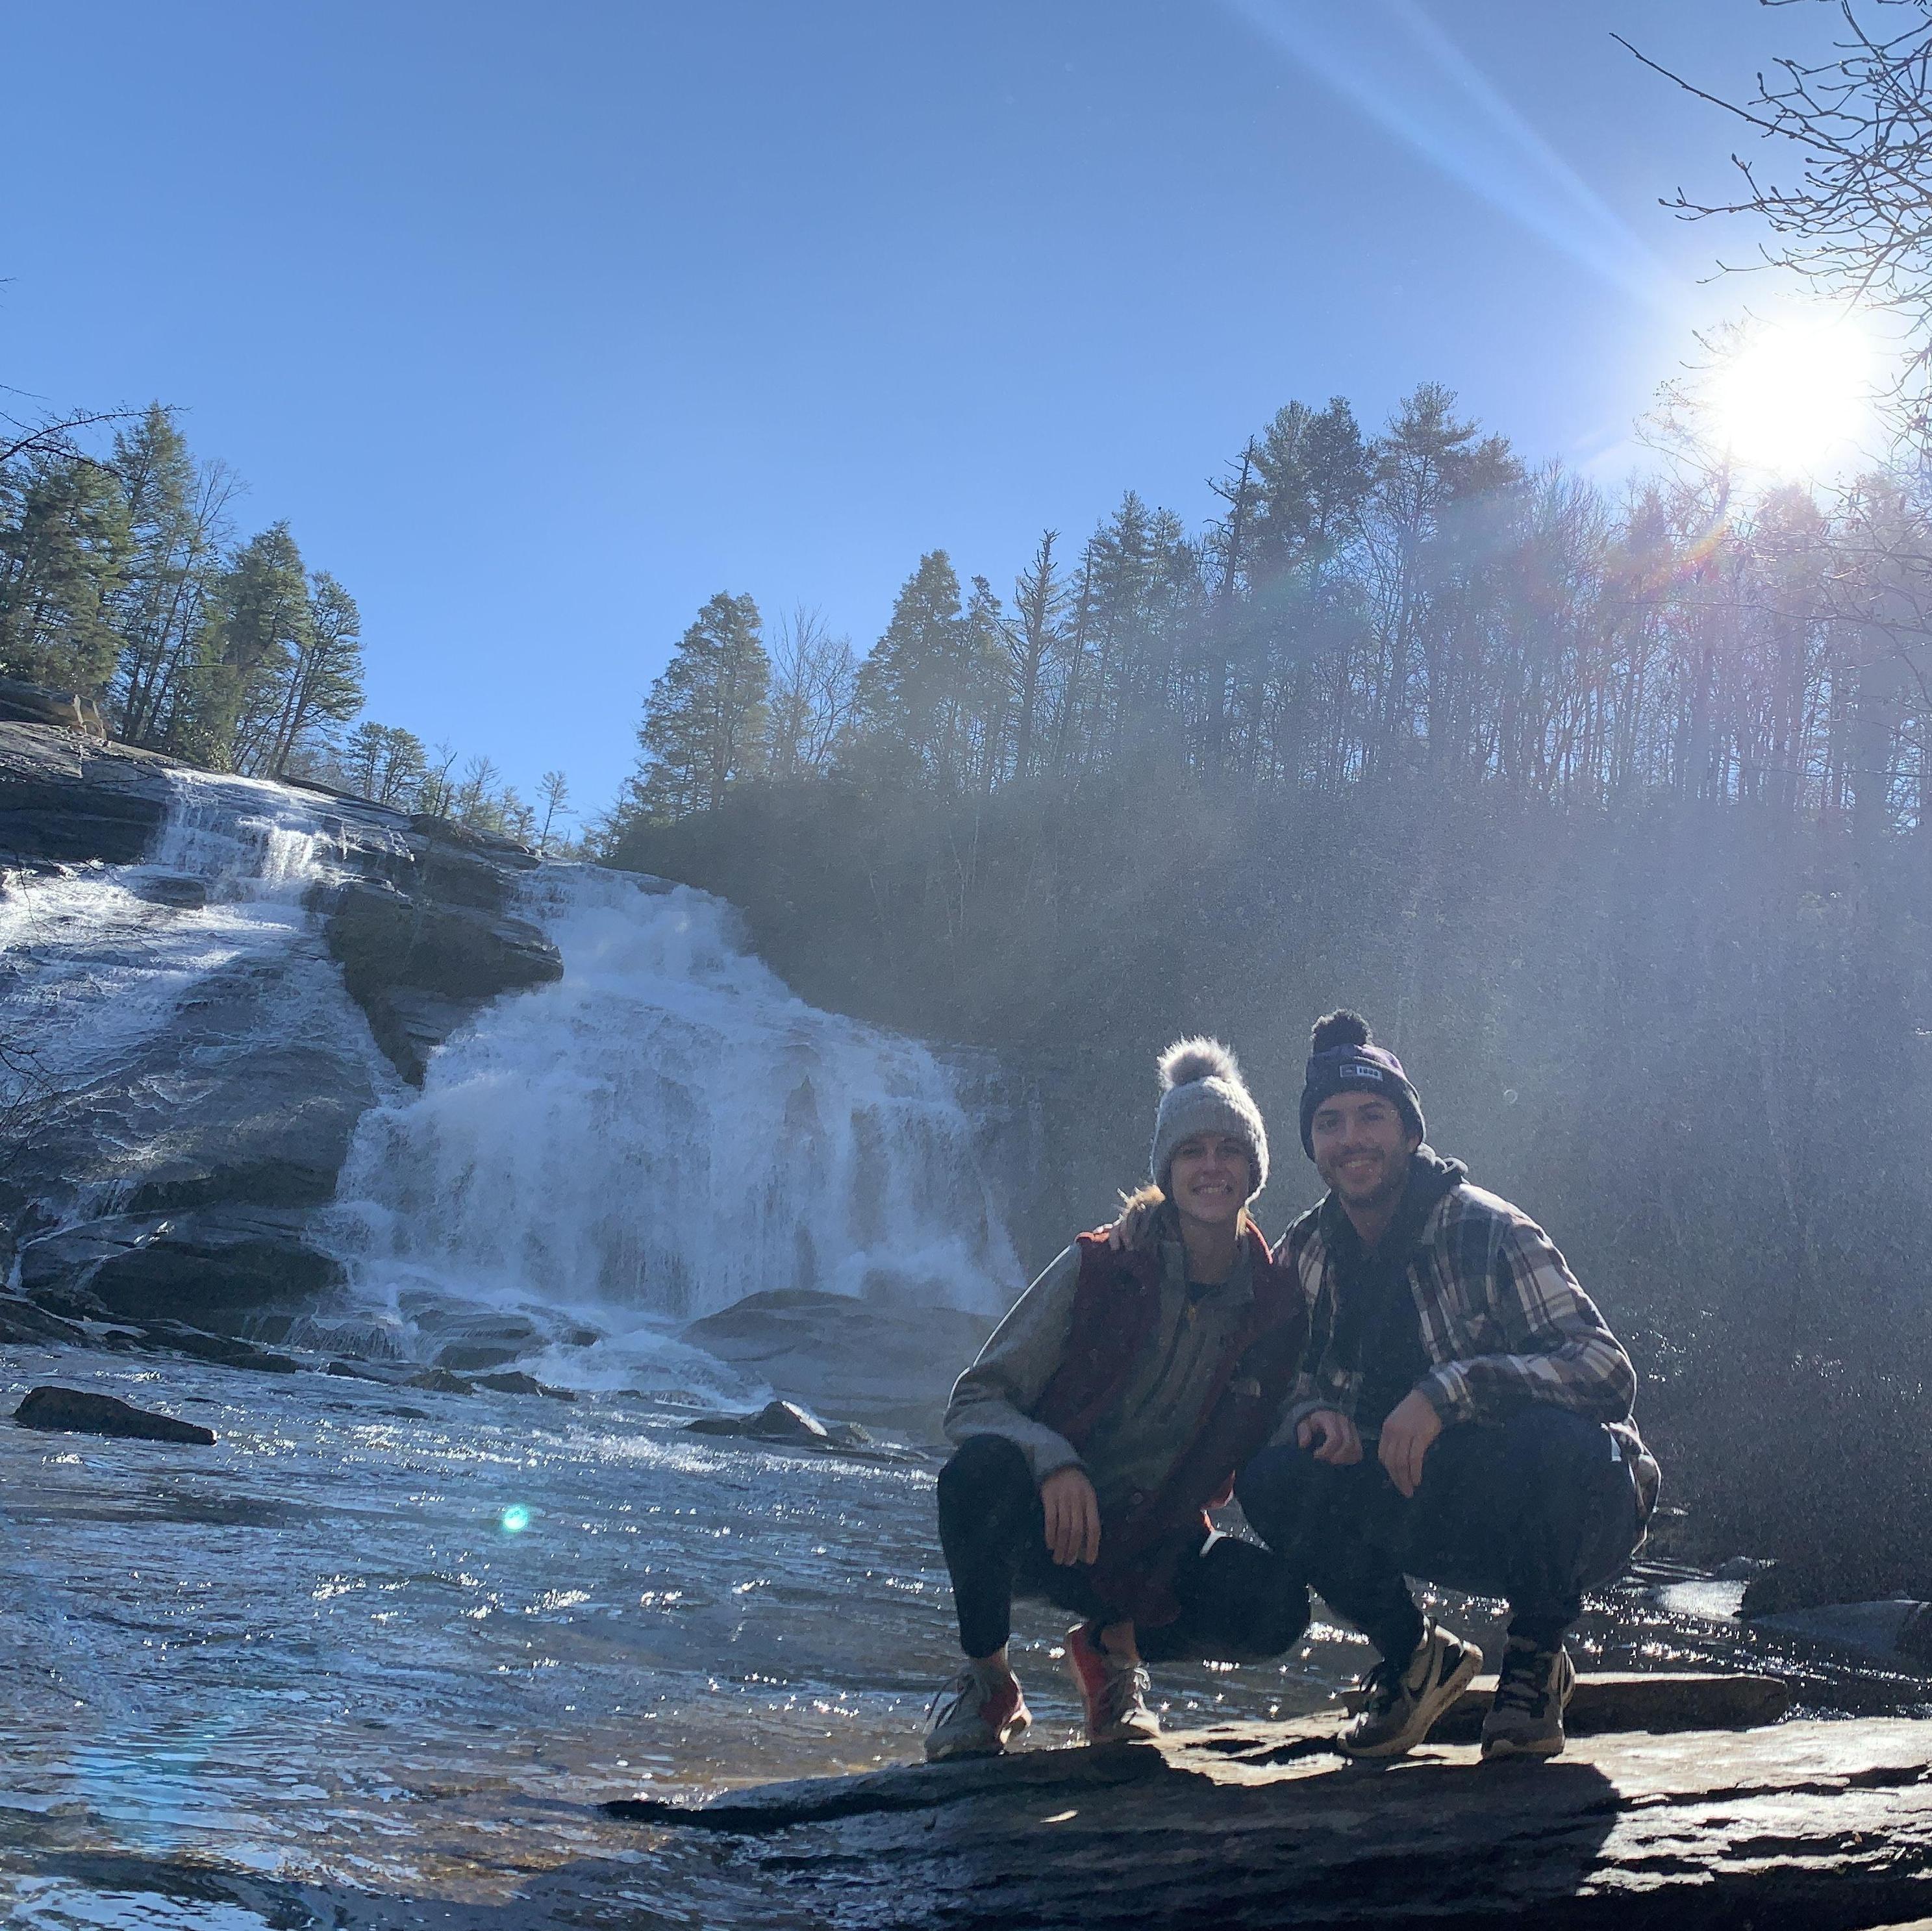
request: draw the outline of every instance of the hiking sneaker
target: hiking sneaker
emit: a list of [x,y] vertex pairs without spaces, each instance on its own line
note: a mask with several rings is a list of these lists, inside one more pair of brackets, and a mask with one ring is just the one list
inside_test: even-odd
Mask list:
[[1402,1755],[1421,1743],[1433,1726],[1480,1670],[1483,1659],[1479,1648],[1453,1636],[1432,1621],[1426,1624],[1424,1639],[1403,1664],[1384,1658],[1365,1678],[1354,1720],[1338,1740],[1340,1749],[1352,1756],[1379,1759]]
[[924,1755],[928,1763],[962,1757],[999,1755],[1030,1724],[1030,1717],[1016,1678],[1010,1675],[990,1687],[970,1661],[936,1694],[928,1710],[924,1739]]
[[1484,1760],[1516,1755],[1552,1756],[1564,1748],[1564,1714],[1576,1681],[1574,1666],[1564,1647],[1544,1650],[1528,1639],[1511,1635],[1506,1643],[1492,1706],[1484,1723],[1480,1748]]
[[1145,1668],[1108,1655],[1100,1645],[1096,1630],[1090,1623],[1073,1630],[1066,1641],[1066,1667],[1082,1697],[1088,1743],[1096,1744],[1152,1740],[1160,1734],[1160,1718],[1146,1705],[1150,1678]]

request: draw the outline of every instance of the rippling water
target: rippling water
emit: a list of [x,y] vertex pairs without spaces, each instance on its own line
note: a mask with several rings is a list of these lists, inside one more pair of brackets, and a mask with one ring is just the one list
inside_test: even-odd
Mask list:
[[[911,1756],[926,1697],[954,1663],[949,1598],[932,1531],[932,1465],[800,1458],[686,1435],[675,1397],[593,1396],[571,1405],[532,1398],[437,1396],[311,1375],[280,1378],[106,1355],[10,1355],[4,1406],[37,1381],[95,1387],[212,1425],[220,1442],[206,1450],[0,1429],[0,1632],[9,1690],[0,1708],[0,1890],[10,1927],[383,1924],[395,1899],[500,1904],[562,1869],[595,1868],[598,1896],[632,1896],[677,1922],[706,1922],[679,1873],[689,1852],[602,1819],[596,1803],[638,1789],[694,1795],[726,1784],[868,1767]],[[1599,1667],[1754,1662],[1799,1672],[1814,1707],[1870,1707],[1915,1692],[1629,1594],[1592,1615],[1582,1644]],[[1282,1666],[1163,1671],[1156,1685],[1171,1725],[1318,1708],[1366,1658],[1359,1642],[1318,1627],[1315,1643]],[[1024,1610],[1019,1666],[1038,1717],[1034,1746],[1070,1741],[1074,1713],[1053,1666],[1054,1612]],[[236,1901],[243,1879],[276,1882],[281,1912]],[[292,1885],[333,1901],[320,1916],[287,1916]],[[1495,1606],[1460,1606],[1480,1640]]]

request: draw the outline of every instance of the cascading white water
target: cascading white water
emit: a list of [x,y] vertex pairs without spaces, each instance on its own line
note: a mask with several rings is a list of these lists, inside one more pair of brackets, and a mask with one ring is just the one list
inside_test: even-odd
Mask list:
[[[171,772],[170,805],[148,856],[137,865],[88,867],[68,874],[16,880],[0,898],[0,994],[16,1065],[9,1069],[13,1084],[36,1084],[58,1094],[127,1062],[143,1043],[166,1029],[196,984],[236,964],[288,952],[308,926],[301,901],[309,887],[327,874],[334,844],[314,811],[284,787],[256,781]],[[166,888],[178,880],[195,880],[202,889],[187,900]],[[311,962],[319,982],[331,970],[320,958]]]
[[566,964],[561,982],[496,1003],[434,1057],[420,1096],[364,1116],[338,1192],[338,1220],[356,1279],[378,1298],[423,1289],[505,1303],[689,1318],[764,1289],[801,1287],[990,1312],[1002,1312],[1019,1285],[1017,1260],[973,1156],[970,1128],[946,1075],[921,1045],[808,1006],[743,946],[731,907],[689,887],[645,889],[637,880],[588,868],[551,868],[533,882],[531,910],[544,919]]

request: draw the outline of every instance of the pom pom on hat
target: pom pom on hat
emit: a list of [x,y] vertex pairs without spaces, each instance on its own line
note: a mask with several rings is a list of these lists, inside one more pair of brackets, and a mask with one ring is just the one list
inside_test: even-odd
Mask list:
[[1342,1008],[1318,1019],[1311,1029],[1310,1053],[1319,1054],[1345,1046],[1364,1047],[1372,1043],[1372,1034],[1368,1022],[1358,1014]]
[[1199,1036],[1174,1042],[1160,1057],[1156,1065],[1162,1091],[1201,1080],[1218,1078],[1238,1087],[1244,1084],[1235,1054],[1222,1043],[1210,1037]]
[[1156,1065],[1162,1090],[1150,1159],[1150,1175],[1165,1192],[1174,1150],[1184,1141],[1198,1134],[1217,1132],[1229,1134],[1247,1144],[1253,1171],[1252,1200],[1266,1183],[1269,1165],[1266,1132],[1261,1114],[1244,1084],[1234,1053],[1212,1037],[1195,1037],[1177,1041],[1160,1054]]

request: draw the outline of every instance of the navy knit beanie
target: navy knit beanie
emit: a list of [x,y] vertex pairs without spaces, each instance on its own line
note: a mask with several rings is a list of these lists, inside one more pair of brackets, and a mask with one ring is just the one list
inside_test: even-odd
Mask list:
[[1359,1015],[1343,1009],[1323,1017],[1313,1027],[1300,1110],[1300,1138],[1307,1156],[1312,1161],[1312,1121],[1322,1102],[1343,1091],[1376,1093],[1394,1103],[1418,1138],[1426,1138],[1426,1130],[1419,1096],[1394,1054],[1372,1043],[1371,1028]]

